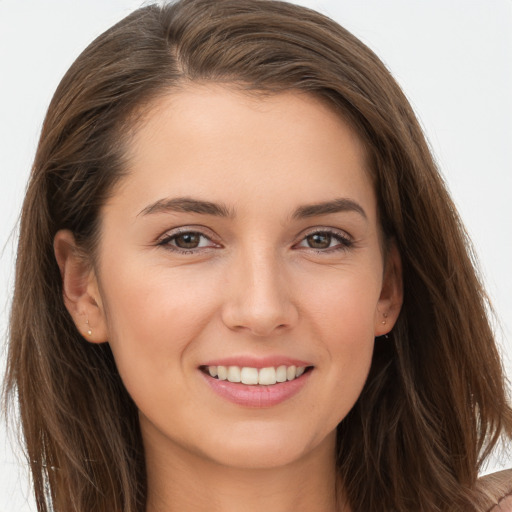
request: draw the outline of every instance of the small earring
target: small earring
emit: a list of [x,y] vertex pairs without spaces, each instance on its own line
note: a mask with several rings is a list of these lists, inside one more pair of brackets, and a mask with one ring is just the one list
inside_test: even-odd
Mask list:
[[383,313],[384,320],[381,322],[383,326],[384,325],[386,324],[386,320],[388,316],[388,314],[387,313]]
[[87,317],[85,324],[86,322],[87,328],[87,333],[90,337],[92,335],[92,331],[90,327],[88,318]]

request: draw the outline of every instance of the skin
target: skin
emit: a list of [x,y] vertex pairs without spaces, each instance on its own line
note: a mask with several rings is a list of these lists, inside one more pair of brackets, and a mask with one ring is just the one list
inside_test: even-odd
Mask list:
[[[265,97],[250,96],[221,85],[195,85],[159,99],[131,142],[129,172],[102,210],[101,242],[92,269],[75,252],[72,233],[60,230],[55,239],[55,253],[64,279],[64,300],[79,329],[91,343],[110,342],[121,377],[138,407],[147,461],[149,493],[147,511],[310,511],[336,511],[335,428],[355,403],[368,376],[375,337],[391,331],[402,303],[400,259],[393,245],[385,255],[378,223],[376,199],[361,143],[346,123],[318,99],[294,91]],[[208,360],[235,355],[281,355],[308,361],[314,366],[308,381],[298,394],[275,406],[256,409],[234,404],[211,392],[198,368]],[[177,212],[161,207],[163,199],[183,197],[223,204],[231,215],[222,216],[193,212]],[[291,216],[300,207],[341,198],[351,201],[351,209],[301,218]],[[198,246],[183,254],[175,251],[186,239],[173,237],[177,228],[202,234]]]

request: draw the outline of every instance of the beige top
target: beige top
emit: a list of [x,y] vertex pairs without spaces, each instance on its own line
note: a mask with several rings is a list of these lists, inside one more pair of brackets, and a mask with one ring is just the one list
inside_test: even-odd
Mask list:
[[478,482],[478,489],[481,494],[481,501],[479,504],[481,512],[512,512],[512,468],[481,477]]

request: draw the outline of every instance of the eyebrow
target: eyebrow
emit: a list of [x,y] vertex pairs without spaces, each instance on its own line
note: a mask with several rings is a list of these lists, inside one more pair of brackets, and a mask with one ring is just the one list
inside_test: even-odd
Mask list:
[[339,198],[330,201],[307,205],[301,206],[296,209],[292,216],[293,219],[298,220],[311,217],[337,213],[342,212],[355,212],[361,215],[364,219],[368,219],[365,210],[356,202],[350,199],[344,198]]
[[[179,198],[161,199],[144,208],[138,215],[146,215],[167,212],[187,212],[229,218],[234,218],[236,214],[235,210],[221,203],[215,203],[187,197],[177,197]],[[347,198],[339,198],[333,200],[301,206],[294,211],[291,217],[294,220],[299,220],[316,216],[320,216],[342,212],[354,212],[360,214],[364,219],[368,219],[366,213],[362,207],[356,202]]]
[[189,212],[201,214],[232,218],[235,217],[235,211],[222,204],[185,197],[177,197],[179,198],[165,199],[161,199],[143,209],[138,215],[145,215],[166,212]]

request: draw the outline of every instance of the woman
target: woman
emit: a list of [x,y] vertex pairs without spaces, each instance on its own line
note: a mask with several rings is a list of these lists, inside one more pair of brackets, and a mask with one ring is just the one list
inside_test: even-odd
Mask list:
[[407,100],[375,54],[330,19],[301,7],[263,0],[186,0],[166,7],[143,7],[102,35],[77,59],[60,84],[46,117],[22,215],[7,378],[7,392],[17,392],[39,510],[67,511],[259,510],[374,511],[488,510],[509,492],[507,475],[501,475],[493,488],[477,482],[478,469],[502,435],[512,437],[512,414],[506,398],[502,371],[486,313],[486,298],[472,265],[463,229]]

